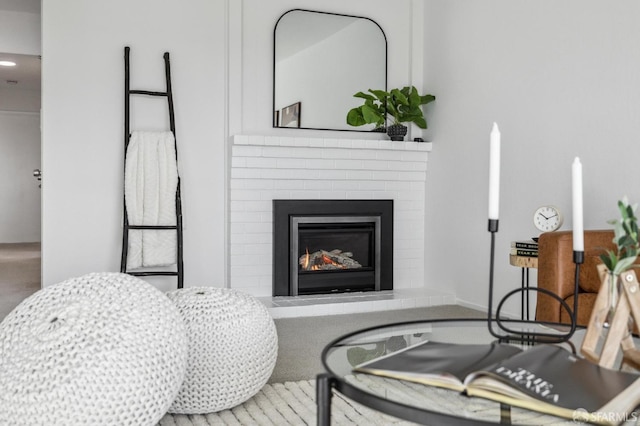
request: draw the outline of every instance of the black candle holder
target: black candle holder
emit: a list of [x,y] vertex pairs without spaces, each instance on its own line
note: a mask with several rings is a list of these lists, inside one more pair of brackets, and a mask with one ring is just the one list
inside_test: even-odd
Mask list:
[[[511,341],[527,343],[559,343],[568,341],[573,335],[577,327],[577,318],[580,265],[584,262],[584,251],[573,251],[573,259],[575,266],[575,276],[574,280],[575,284],[573,309],[571,309],[567,303],[556,294],[548,290],[535,287],[518,288],[507,293],[500,301],[496,309],[495,320],[492,315],[493,307],[493,292],[495,249],[495,235],[498,230],[498,219],[489,219],[488,224],[488,230],[491,234],[488,311],[487,322],[489,332],[500,341]],[[570,329],[565,333],[550,333],[515,330],[504,325],[501,320],[500,315],[502,307],[506,301],[513,295],[519,293],[527,292],[534,291],[547,295],[556,299],[569,314],[570,318]],[[526,320],[519,320],[519,324],[541,324],[537,322]],[[497,333],[492,325],[493,321],[505,334]]]

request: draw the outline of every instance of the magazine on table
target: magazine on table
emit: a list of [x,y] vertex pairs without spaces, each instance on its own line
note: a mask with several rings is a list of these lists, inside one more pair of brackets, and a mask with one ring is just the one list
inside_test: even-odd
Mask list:
[[537,345],[525,350],[506,344],[452,344],[427,341],[356,366],[354,371],[447,388],[465,393],[470,396],[480,397],[528,409],[574,420],[581,420],[599,424],[614,425],[626,420],[639,417],[632,412],[640,403],[640,374],[607,369],[573,354],[560,346],[548,344]]

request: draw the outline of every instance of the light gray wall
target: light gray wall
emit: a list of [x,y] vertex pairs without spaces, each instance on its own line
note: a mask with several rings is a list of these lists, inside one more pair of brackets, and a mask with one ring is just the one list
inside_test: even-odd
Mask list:
[[8,2],[5,0],[0,0],[0,52],[36,55],[41,54],[41,36],[40,15],[38,12],[37,1],[31,0],[24,1],[24,7],[19,7],[13,2]]
[[[26,90],[6,84],[3,80],[0,84],[0,176],[0,242],[5,243],[40,241],[40,211],[41,207],[40,192],[37,181],[32,175],[33,170],[40,167],[40,92],[35,90]],[[12,7],[19,10],[4,10],[9,6],[5,0],[0,0],[0,52],[5,53],[40,55],[40,15],[33,1],[25,2],[24,7]],[[18,6],[14,3],[10,6]]]
[[[301,8],[365,15],[378,21],[388,34],[391,61],[389,66],[390,84],[405,84],[410,77],[411,49],[411,6],[416,0],[395,1],[392,15],[387,0],[318,1],[192,0],[187,8],[180,2],[159,2],[152,0],[117,0],[107,3],[78,0],[61,0],[43,3],[43,171],[47,179],[43,189],[43,284],[47,285],[88,272],[118,270],[121,249],[123,132],[123,46],[132,46],[132,87],[162,87],[162,52],[171,51],[179,152],[179,163],[183,186],[186,285],[225,286],[227,257],[225,178],[228,136],[236,134],[266,133],[292,135],[288,129],[272,129],[272,34],[277,18],[288,9]],[[135,109],[132,129],[158,125],[146,105]],[[343,132],[310,132],[304,133],[322,137],[334,133],[343,137]],[[168,280],[158,283],[160,289],[175,287],[175,283]]]
[[[226,9],[224,0],[191,0],[187,8],[182,1],[118,0],[107,2],[88,2],[81,0],[61,0],[43,3],[43,172],[46,180],[43,186],[43,285],[49,285],[71,277],[94,271],[118,271],[120,266],[123,183],[123,97],[124,77],[123,48],[131,45],[131,88],[164,90],[163,52],[169,51],[171,55],[179,165],[183,187],[186,279],[189,285],[224,286],[224,231],[225,107],[226,91],[225,28]],[[133,108],[132,131],[166,126],[166,108],[144,104]],[[158,284],[160,288],[175,288],[175,280],[167,279]]]
[[489,134],[493,121],[497,122],[502,132],[502,154],[500,219],[496,245],[496,294],[501,295],[520,285],[520,270],[508,264],[509,241],[538,235],[532,221],[533,211],[540,205],[555,204],[565,212],[565,229],[571,229],[571,162],[578,155],[583,163],[585,229],[610,228],[606,221],[617,216],[616,201],[626,194],[632,202],[640,201],[640,174],[637,165],[640,154],[640,72],[639,27],[640,4],[631,0],[608,2],[593,0],[532,0],[524,1],[502,0],[427,0],[425,8],[426,84],[438,97],[433,109],[432,127],[434,146],[429,163],[427,183],[426,252],[426,286],[453,288],[462,300],[475,305],[486,306],[490,236],[487,229]]
[[40,117],[38,113],[0,111],[0,207],[0,243],[33,242],[40,241],[40,190],[38,186],[38,182],[32,175],[33,170],[40,167]]
[[[502,132],[502,172],[500,230],[497,236],[497,295],[519,285],[520,270],[507,264],[509,241],[535,235],[531,214],[540,204],[557,204],[566,214],[564,230],[571,227],[570,165],[576,155],[584,162],[585,227],[607,228],[606,220],[616,215],[615,201],[627,193],[632,201],[640,199],[635,161],[640,123],[638,102],[640,54],[635,45],[640,36],[636,20],[640,6],[630,0],[608,3],[592,0],[538,1],[487,0],[409,1],[390,4],[386,1],[322,2],[322,10],[364,15],[379,22],[389,37],[389,83],[391,87],[413,82],[439,97],[430,109],[428,138],[434,141],[427,178],[425,286],[454,290],[463,301],[480,306],[486,305],[490,237],[487,229],[488,145],[490,126],[496,120]],[[187,7],[144,0],[88,5],[80,0],[62,0],[55,7],[44,3],[44,165],[49,185],[45,190],[44,273],[46,284],[84,272],[117,269],[120,249],[122,132],[122,46],[133,45],[133,69],[154,83],[161,80],[159,59],[164,50],[172,51],[182,172],[185,186],[185,231],[188,280],[195,285],[223,285],[225,261],[225,175],[226,137],[235,134],[272,134],[344,137],[344,133],[271,129],[272,33],[276,19],[290,8],[319,9],[317,1],[194,1]],[[139,17],[146,16],[150,27],[141,28]],[[424,48],[424,60],[415,52],[416,46]],[[68,14],[82,6],[83,15]]]

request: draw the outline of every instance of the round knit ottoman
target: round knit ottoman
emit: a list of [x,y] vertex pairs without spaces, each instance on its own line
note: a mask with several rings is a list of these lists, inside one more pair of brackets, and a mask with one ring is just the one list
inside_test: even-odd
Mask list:
[[187,357],[187,340],[184,324],[174,304],[161,292],[146,282],[132,276],[116,273],[95,273],[75,278],[44,288],[23,301],[0,323],[0,424],[17,425],[156,425],[174,400],[185,377]]
[[210,413],[234,407],[255,395],[267,382],[275,366],[278,345],[276,329],[273,320],[266,307],[254,297],[244,293],[228,289],[204,287],[202,288],[186,288],[167,293],[168,297],[173,300],[182,315],[187,331],[189,345],[186,377],[178,396],[169,411],[173,413],[190,414]]

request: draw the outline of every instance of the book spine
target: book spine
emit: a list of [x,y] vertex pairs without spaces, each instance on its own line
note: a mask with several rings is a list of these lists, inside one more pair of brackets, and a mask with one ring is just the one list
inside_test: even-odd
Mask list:
[[525,257],[538,257],[538,251],[536,250],[518,249],[512,248],[510,252],[511,255],[513,255]]
[[532,250],[538,250],[538,244],[534,242],[524,242],[516,241],[511,243],[511,247],[514,248]]

